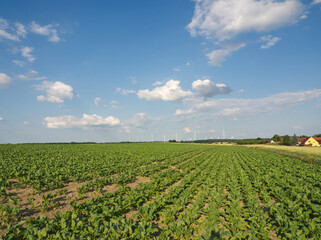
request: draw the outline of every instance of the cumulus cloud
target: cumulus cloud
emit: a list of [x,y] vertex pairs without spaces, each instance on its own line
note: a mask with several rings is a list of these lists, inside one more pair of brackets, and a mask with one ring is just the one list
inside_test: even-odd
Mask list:
[[215,50],[211,52],[206,55],[208,57],[209,61],[208,63],[211,65],[216,66],[221,66],[222,62],[224,62],[228,56],[229,56],[234,52],[246,46],[246,44],[244,43],[240,43],[236,44],[230,44],[225,46],[225,48],[221,49]]
[[101,98],[97,97],[94,99],[94,103],[97,107],[99,104],[102,100]]
[[200,95],[206,97],[211,97],[215,95],[224,94],[230,94],[232,91],[232,89],[224,83],[214,83],[209,80],[210,79],[207,79],[203,80],[197,80],[192,83],[192,88]]
[[193,93],[189,91],[184,91],[180,86],[180,81],[176,80],[168,80],[165,85],[158,87],[157,87],[152,90],[144,89],[146,90],[139,90],[137,94],[139,98],[148,100],[149,101],[153,100],[174,101],[181,101],[184,99],[193,95]]
[[44,81],[42,83],[36,86],[36,89],[40,91],[45,91],[46,93],[46,97],[45,95],[41,95],[37,97],[38,102],[39,101],[46,101],[54,103],[60,103],[64,102],[65,99],[72,99],[74,96],[73,88],[69,85],[63,83],[59,81],[54,82]]
[[262,42],[264,42],[264,44],[260,47],[264,49],[269,48],[273,46],[280,40],[282,39],[278,37],[274,37],[270,35],[266,36],[262,36],[260,40]]
[[192,116],[196,114],[205,113],[210,113],[216,116],[224,116],[233,118],[237,116],[248,116],[268,112],[279,111],[288,107],[312,101],[312,100],[319,99],[321,95],[321,89],[310,90],[297,92],[286,92],[272,95],[266,98],[248,99],[237,98],[219,99],[211,100],[193,104],[191,107],[185,110],[177,109],[175,114],[179,116]]
[[40,35],[47,36],[49,41],[53,42],[57,42],[61,41],[61,40],[57,33],[57,30],[53,28],[58,25],[54,25],[50,24],[48,25],[42,26],[38,24],[34,21],[32,21],[30,25],[30,31],[32,32]]
[[4,121],[4,118],[2,117],[0,117],[0,121]]
[[17,77],[18,79],[27,81],[30,80],[43,80],[48,78],[45,76],[38,76],[38,72],[33,70],[23,74],[19,74]]
[[195,8],[194,15],[187,28],[193,36],[198,34],[205,37],[218,39],[220,41],[232,38],[241,33],[253,31],[260,32],[264,32],[280,28],[287,25],[296,23],[302,14],[304,13],[305,7],[299,0],[286,0],[284,1],[268,0],[197,0]]
[[182,130],[186,133],[191,133],[191,132],[190,128],[186,127]]
[[[194,15],[191,22],[186,26],[192,36],[200,35],[208,39],[212,40],[219,45],[228,40],[232,40],[242,33],[253,32],[261,33],[277,29],[298,22],[305,14],[306,6],[298,0],[285,0],[283,1],[271,0],[196,0]],[[209,64],[215,66],[219,66],[234,52],[245,46],[243,42],[237,47],[232,48],[226,47],[214,50],[206,55],[209,59]],[[280,39],[269,35],[261,40],[267,42],[261,48],[268,48],[274,45]]]
[[117,88],[116,91],[121,94],[124,95],[133,94],[131,93],[136,93],[136,91],[134,90],[128,90],[121,88]]
[[12,80],[9,76],[4,73],[0,73],[0,89],[4,89],[5,88],[10,84]]
[[67,115],[56,117],[48,117],[44,118],[47,128],[71,128],[76,127],[80,128],[99,127],[111,127],[116,126],[120,124],[120,120],[119,119],[112,116],[109,116],[105,118],[95,114],[90,115],[84,113],[81,118],[75,118],[77,117],[71,115]]

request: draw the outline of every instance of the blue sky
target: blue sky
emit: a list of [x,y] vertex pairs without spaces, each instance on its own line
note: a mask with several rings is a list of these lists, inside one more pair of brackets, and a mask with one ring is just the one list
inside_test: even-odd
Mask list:
[[213,138],[236,138],[271,137],[274,133],[306,135],[320,133],[321,99],[321,0],[302,1],[296,0],[206,0],[188,1],[184,0],[136,1],[129,0],[115,1],[12,1],[0,2],[0,143],[79,141],[142,141],[175,139],[179,140]]

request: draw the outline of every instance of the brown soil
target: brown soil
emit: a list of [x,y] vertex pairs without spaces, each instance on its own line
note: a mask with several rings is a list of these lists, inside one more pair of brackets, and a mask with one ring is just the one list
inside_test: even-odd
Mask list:
[[[100,196],[104,193],[109,192],[114,192],[119,188],[114,184],[108,185],[104,187],[101,193],[92,191],[89,191],[84,194],[82,199],[80,200],[77,192],[77,188],[81,187],[84,183],[73,182],[69,182],[62,188],[51,191],[45,191],[38,193],[32,188],[13,188],[18,186],[18,181],[10,178],[10,185],[7,190],[8,196],[8,199],[0,198],[0,204],[6,204],[12,207],[14,205],[9,202],[9,198],[16,198],[19,200],[18,207],[21,208],[20,214],[21,218],[34,218],[40,216],[51,218],[53,218],[57,212],[64,213],[72,209],[71,202],[76,201],[80,202]],[[66,191],[62,195],[58,195],[51,199],[51,205],[49,209],[45,209],[42,213],[42,209],[41,205],[44,197],[50,193],[54,195],[61,190]],[[5,233],[6,229],[0,231],[0,238]],[[28,197],[34,199],[33,204],[28,201]]]
[[126,219],[131,220],[129,219],[134,219],[132,220],[137,221],[137,219],[132,217],[134,216],[133,215],[137,214],[139,212],[137,210],[133,210],[128,212],[125,214]]
[[274,240],[275,240],[279,239],[277,235],[277,233],[274,229],[274,231],[270,231],[269,233],[269,237]]
[[134,189],[138,187],[139,183],[147,183],[151,181],[151,179],[147,177],[138,176],[135,181],[127,184],[127,186],[128,186],[132,189]]

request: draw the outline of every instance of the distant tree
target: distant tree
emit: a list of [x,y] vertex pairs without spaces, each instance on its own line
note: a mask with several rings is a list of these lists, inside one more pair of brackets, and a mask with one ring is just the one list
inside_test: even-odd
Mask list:
[[276,134],[272,137],[272,140],[275,142],[280,142],[281,140],[280,136]]
[[321,133],[320,134],[316,134],[312,136],[314,137],[321,137]]
[[298,144],[298,139],[296,135],[295,133],[291,139],[291,145],[294,146]]
[[257,138],[255,139],[257,140],[263,140],[259,137]]
[[299,138],[306,138],[308,136],[304,135],[300,135]]
[[169,140],[169,142],[176,142],[176,140]]
[[291,146],[291,140],[290,136],[286,135],[285,135],[281,143],[282,145]]

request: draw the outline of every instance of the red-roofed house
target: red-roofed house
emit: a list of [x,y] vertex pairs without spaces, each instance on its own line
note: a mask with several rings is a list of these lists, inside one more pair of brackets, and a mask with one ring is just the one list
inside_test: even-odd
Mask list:
[[299,138],[298,141],[301,146],[320,146],[321,142],[321,138],[319,137],[309,137],[305,138]]

